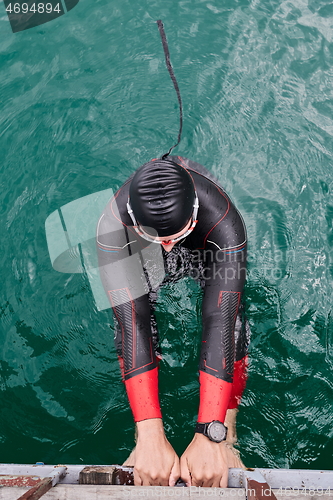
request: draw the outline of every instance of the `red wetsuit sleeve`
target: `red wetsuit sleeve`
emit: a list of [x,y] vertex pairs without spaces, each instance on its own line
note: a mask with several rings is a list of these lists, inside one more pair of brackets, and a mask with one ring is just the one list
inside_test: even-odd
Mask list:
[[225,417],[229,402],[232,389],[232,383],[225,381],[200,370],[199,376],[200,390],[200,402],[198,416],[198,422],[210,422],[213,420],[217,420],[224,422]]
[[131,409],[134,417],[134,421],[136,422],[148,419],[158,418],[162,418],[160,407],[158,392],[158,369],[156,366],[153,370],[147,371],[126,380],[125,381],[125,385]]
[[198,416],[198,422],[209,422],[213,420],[217,420],[224,422],[227,409],[232,409],[237,408],[240,403],[242,395],[246,386],[247,376],[248,357],[246,356],[234,363],[234,369],[233,382],[231,383],[224,381],[204,372],[200,371],[199,377],[200,387],[200,402]]
[[228,409],[232,409],[237,408],[240,403],[242,395],[244,391],[246,384],[247,380],[247,376],[248,356],[244,356],[243,358],[239,360],[234,363],[234,371],[232,389],[229,402]]

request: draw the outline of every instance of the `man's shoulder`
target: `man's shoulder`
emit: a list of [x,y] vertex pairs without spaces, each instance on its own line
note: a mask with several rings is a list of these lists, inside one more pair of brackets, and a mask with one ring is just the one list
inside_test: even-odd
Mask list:
[[199,175],[200,177],[204,178],[208,181],[212,182],[219,187],[223,189],[217,177],[212,174],[206,167],[199,163],[188,158],[180,156],[170,156],[169,158],[176,163],[177,163],[185,168],[192,174],[194,173]]
[[[174,156],[169,159],[171,159],[181,165],[188,170],[193,177],[199,199],[199,205],[198,222],[196,234],[200,236],[203,241],[203,245],[206,249],[210,244],[213,251],[217,251],[223,245],[228,238],[235,244],[242,243],[246,240],[246,229],[242,217],[228,195],[220,184],[217,178],[202,165],[185,157],[178,156]],[[233,227],[233,231],[229,230]]]
[[173,156],[169,158],[188,170],[193,179],[197,192],[201,199],[201,203],[205,203],[205,198],[209,206],[211,206],[212,197],[216,203],[220,200],[223,205],[226,203],[231,203],[229,196],[228,196],[217,177],[201,164],[182,156]]
[[129,181],[126,181],[118,190],[112,197],[108,202],[104,208],[100,216],[97,229],[97,232],[101,232],[105,228],[111,228],[115,229],[130,224],[130,219],[127,210],[127,205],[129,189]]

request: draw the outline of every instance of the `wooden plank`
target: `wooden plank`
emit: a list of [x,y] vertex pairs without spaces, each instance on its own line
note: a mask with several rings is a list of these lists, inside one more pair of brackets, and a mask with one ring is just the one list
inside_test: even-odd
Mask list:
[[1,474],[0,477],[0,487],[3,486],[11,486],[32,487],[36,485],[40,482],[41,478],[39,476],[25,475],[5,475]]
[[133,467],[113,466],[87,466],[80,472],[79,477],[79,484],[102,485],[134,485],[134,480]]
[[17,499],[20,500],[39,500],[52,486],[52,482],[53,478],[49,477],[51,478],[44,478],[40,480],[38,484],[37,484],[31,488],[21,496]]
[[[324,488],[333,490],[333,470],[319,470],[297,469],[262,469],[258,468],[257,470],[261,473],[270,486],[277,489],[281,488],[308,489],[306,490]],[[330,494],[332,495],[332,490]]]
[[[317,489],[319,496],[321,487],[322,491],[323,500],[329,500],[329,487],[332,495],[333,487],[333,470],[284,469],[269,469],[260,468],[254,469],[261,474],[272,489],[284,488],[286,490],[290,488],[305,490]],[[71,464],[65,466],[39,465],[0,464],[0,474],[11,475],[30,475],[42,477],[47,477],[54,476],[53,485],[59,480],[61,484],[78,484],[80,471],[89,464],[75,465]],[[228,486],[232,488],[244,488],[243,469],[231,468],[229,471]],[[122,467],[118,465],[111,464],[102,466],[115,467]]]
[[113,478],[115,467],[111,466],[87,466],[80,472],[79,477],[79,484],[84,485],[110,485],[114,484],[113,482]]
[[62,465],[47,465],[47,466],[39,464],[32,465],[12,464],[0,464],[0,485],[7,486],[29,486],[31,487],[37,484],[37,482],[44,478],[52,478],[52,486],[53,486],[66,476],[66,466]]
[[258,470],[252,469],[247,469],[243,471],[243,473],[246,491],[247,500],[277,500],[275,495],[272,490]]
[[[216,500],[245,500],[245,488],[230,488],[224,489],[187,487],[143,487],[127,486],[105,485],[98,486],[94,485],[83,485],[59,484],[48,491],[42,498],[42,500],[138,500],[151,499],[155,500],[172,498],[199,500],[209,499]],[[304,492],[290,490],[286,491],[277,489],[273,491],[278,500],[333,500],[333,488],[326,495],[308,490]],[[28,489],[17,487],[4,487],[0,489],[0,500],[17,500],[20,494],[24,493]]]
[[[293,490],[285,490],[277,489],[278,490],[273,490],[277,499],[280,500],[289,500],[287,499],[296,500],[324,500],[322,499],[329,500],[333,500],[333,490],[330,490],[330,494],[325,495],[320,492],[320,489],[316,491],[317,490],[299,490],[297,493],[297,490],[291,491]],[[302,491],[307,492],[302,494]]]
[[[211,488],[195,487],[194,486],[187,488],[178,488],[184,490],[189,490],[189,500],[239,500],[246,500],[245,488],[240,489],[232,488],[234,489],[226,488]],[[160,498],[172,498],[168,495],[168,491],[165,495],[161,496]],[[182,495],[178,496],[177,493],[179,492],[175,492],[175,498],[183,499]],[[139,500],[139,496],[135,499]]]

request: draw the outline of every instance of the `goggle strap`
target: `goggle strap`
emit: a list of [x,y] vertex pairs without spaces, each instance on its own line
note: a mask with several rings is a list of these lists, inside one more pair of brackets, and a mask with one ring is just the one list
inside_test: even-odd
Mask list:
[[130,216],[131,220],[132,220],[134,227],[137,226],[137,222],[133,213],[133,211],[129,202],[128,200],[127,205],[127,211]]

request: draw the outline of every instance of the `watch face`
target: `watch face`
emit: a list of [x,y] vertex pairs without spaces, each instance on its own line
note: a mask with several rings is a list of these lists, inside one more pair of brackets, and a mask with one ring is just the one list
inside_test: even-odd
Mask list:
[[223,441],[226,437],[226,427],[221,422],[217,421],[214,421],[209,424],[207,431],[207,433],[209,437],[212,441],[219,442]]

